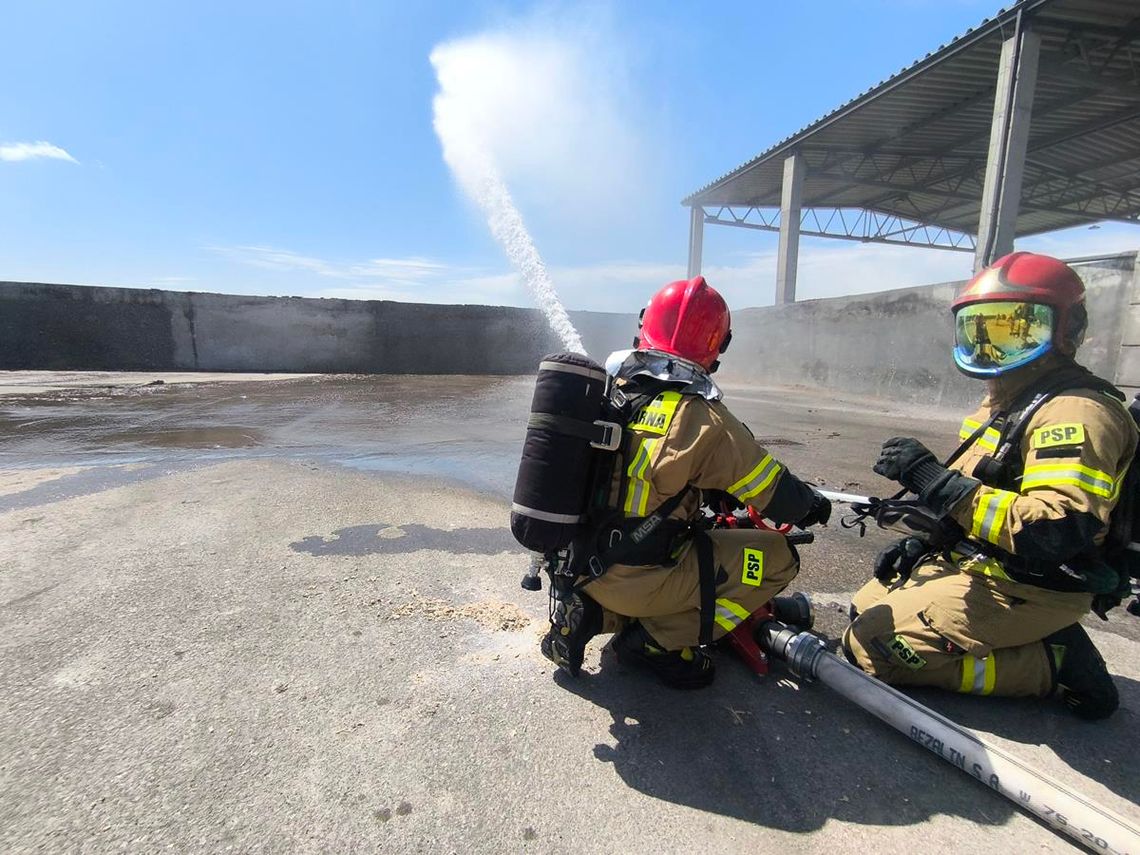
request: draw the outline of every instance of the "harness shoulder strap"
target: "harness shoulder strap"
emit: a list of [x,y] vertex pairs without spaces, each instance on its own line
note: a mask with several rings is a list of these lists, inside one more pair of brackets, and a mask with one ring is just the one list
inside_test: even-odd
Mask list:
[[[633,434],[625,427],[633,415],[653,401],[657,396],[675,385],[662,381],[650,380],[638,385],[633,390],[636,394],[629,396],[621,389],[615,389],[610,396],[611,403],[615,410],[615,419],[622,425],[622,436],[620,445],[622,465],[627,465],[632,458],[633,446]],[[624,507],[628,497],[632,479],[622,478],[621,487],[618,499],[618,509]]]
[[1086,390],[1103,392],[1124,401],[1124,395],[1112,384],[1092,374],[1086,376],[1066,378],[1049,385],[1032,395],[1028,403],[1019,409],[1016,407],[1012,408],[1004,424],[1000,444],[993,458],[1000,463],[1005,460],[1014,449],[1018,449],[1033,416],[1049,401],[1068,392],[1079,390]]

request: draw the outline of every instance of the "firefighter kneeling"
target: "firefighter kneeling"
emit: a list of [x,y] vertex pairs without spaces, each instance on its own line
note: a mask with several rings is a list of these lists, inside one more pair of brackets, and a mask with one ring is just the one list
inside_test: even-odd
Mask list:
[[999,260],[968,283],[953,304],[956,326],[955,363],[965,375],[988,380],[988,393],[978,411],[961,428],[962,453],[947,469],[915,438],[894,438],[885,443],[873,470],[915,492],[926,506],[945,519],[946,534],[934,544],[909,537],[878,556],[874,579],[855,595],[843,649],[853,663],[891,684],[933,686],[972,694],[1042,697],[1057,693],[1080,718],[1097,719],[1110,715],[1118,705],[1118,693],[1103,660],[1079,622],[1092,608],[1102,615],[1128,591],[1128,578],[1106,559],[1105,540],[1124,479],[1137,447],[1137,429],[1120,392],[1073,361],[1087,324],[1083,283],[1067,265],[1049,257],[1017,252]]
[[[606,570],[555,605],[550,631],[541,643],[544,655],[569,673],[578,674],[587,642],[597,634],[617,632],[613,647],[620,662],[651,671],[666,685],[682,689],[706,686],[714,677],[713,661],[699,648],[732,630],[789,584],[799,570],[797,555],[781,533],[753,530],[707,531],[692,525],[709,490],[755,507],[771,520],[804,526],[827,522],[831,504],[777,461],[721,402],[721,393],[710,377],[730,339],[730,315],[723,298],[700,277],[671,283],[653,296],[644,312],[636,350],[615,356],[621,363],[608,366],[618,391],[628,398],[646,397],[624,426],[626,438],[609,497],[610,518],[593,539]],[[634,549],[625,548],[649,527],[641,522],[662,511],[668,519]]]

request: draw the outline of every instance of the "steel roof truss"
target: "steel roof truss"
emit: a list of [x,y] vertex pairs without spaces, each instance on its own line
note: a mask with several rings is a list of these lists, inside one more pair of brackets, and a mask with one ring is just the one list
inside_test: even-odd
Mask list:
[[[966,252],[974,252],[974,236],[929,223],[906,218],[894,213],[864,209],[821,207],[803,207],[801,215],[800,235],[804,235],[872,243],[897,244]],[[733,206],[709,206],[704,208],[704,223],[775,232],[780,230],[780,209]]]

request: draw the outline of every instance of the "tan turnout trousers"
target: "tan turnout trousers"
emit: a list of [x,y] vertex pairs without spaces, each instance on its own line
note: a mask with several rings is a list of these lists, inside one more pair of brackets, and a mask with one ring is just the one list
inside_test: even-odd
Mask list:
[[[623,618],[638,618],[648,633],[668,651],[697,645],[700,625],[699,569],[696,549],[690,546],[675,566],[614,566],[600,579],[590,584],[585,590],[611,614],[606,617],[605,632],[617,631],[624,623]],[[799,567],[784,537],[778,533],[753,530],[724,530],[708,532],[713,541],[717,579],[713,638],[720,638],[783,590],[797,574]]]
[[887,587],[874,578],[855,595],[853,605],[860,615],[845,634],[844,643],[862,669],[893,685],[929,686],[980,695],[1045,696],[1053,690],[1053,669],[1041,639],[1077,621],[1090,610],[1090,594],[1053,592],[1037,587],[970,574],[939,558],[916,567],[908,582]]

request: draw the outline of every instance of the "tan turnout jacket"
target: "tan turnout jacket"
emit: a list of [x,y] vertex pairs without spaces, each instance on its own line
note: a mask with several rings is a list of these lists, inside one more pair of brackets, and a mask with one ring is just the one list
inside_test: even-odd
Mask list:
[[[1013,554],[1018,554],[1018,535],[1035,522],[1060,519],[1068,514],[1084,512],[1095,516],[1103,525],[1095,540],[1102,543],[1124,478],[1137,447],[1137,430],[1123,403],[1106,393],[1075,388],[1049,400],[1032,416],[1017,452],[1024,468],[1018,492],[982,485],[952,510],[952,517],[975,539],[991,543]],[[964,420],[959,436],[964,441],[996,411],[1007,409],[1024,389],[1061,378],[1065,373],[1084,374],[1083,370],[1064,362],[1044,376],[1039,372],[1014,388],[994,390],[983,402],[979,410]],[[999,431],[991,426],[953,466],[970,476],[981,459],[997,450]]]
[[[749,430],[720,402],[712,402],[700,397],[667,391],[659,394],[645,407],[633,415],[628,427],[633,435],[629,456],[615,476],[614,501],[628,517],[645,516],[689,484],[701,489],[724,490],[742,502],[763,510],[786,469],[765,448],[758,444]],[[687,497],[673,516],[687,519],[694,515],[699,505],[699,497],[695,494]]]

